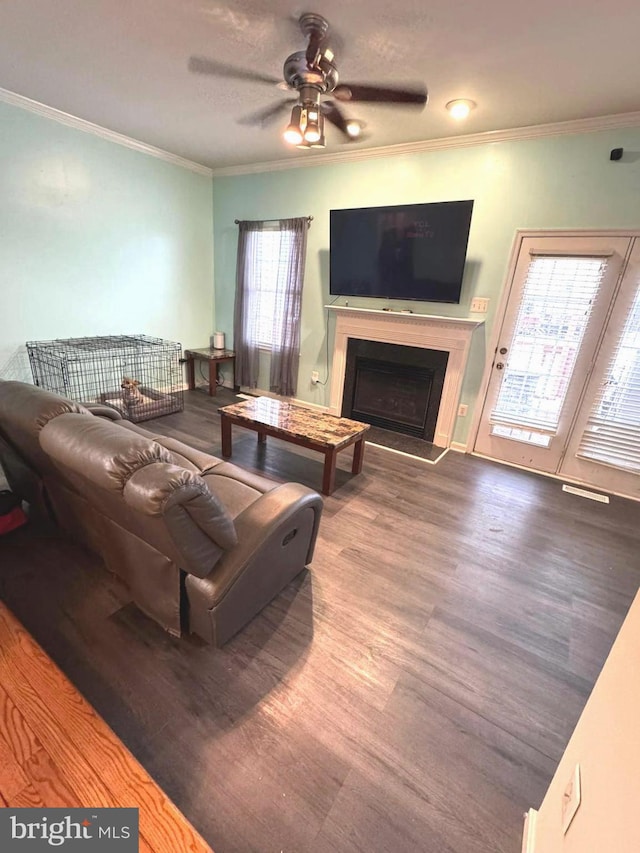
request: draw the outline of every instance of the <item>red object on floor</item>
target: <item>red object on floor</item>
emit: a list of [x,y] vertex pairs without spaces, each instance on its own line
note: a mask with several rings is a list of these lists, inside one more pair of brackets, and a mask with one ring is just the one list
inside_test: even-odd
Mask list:
[[5,534],[26,524],[27,518],[21,507],[16,507],[15,509],[4,515],[0,516],[0,535]]
[[21,503],[19,499],[9,491],[4,490],[0,492],[0,535],[5,534],[22,526],[27,522],[27,518],[21,507]]

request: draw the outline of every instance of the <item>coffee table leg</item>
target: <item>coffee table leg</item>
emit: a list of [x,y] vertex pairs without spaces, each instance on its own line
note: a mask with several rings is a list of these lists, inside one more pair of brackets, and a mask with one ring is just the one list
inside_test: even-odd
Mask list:
[[335,485],[336,466],[337,452],[335,448],[330,448],[325,451],[325,459],[323,473],[322,493],[329,495],[334,491]]
[[365,444],[364,438],[360,438],[354,445],[352,468],[352,474],[359,474],[362,470],[364,454]]
[[266,433],[259,431],[258,432],[258,443],[262,444],[266,444],[267,437]]
[[222,456],[226,458],[231,457],[232,453],[232,426],[231,421],[227,418],[223,412],[220,412],[221,420],[221,434]]

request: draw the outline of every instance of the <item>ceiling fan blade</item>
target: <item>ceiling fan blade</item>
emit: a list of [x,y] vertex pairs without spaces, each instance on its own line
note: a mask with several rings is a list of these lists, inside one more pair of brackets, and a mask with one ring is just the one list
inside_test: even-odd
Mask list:
[[386,87],[362,84],[347,84],[338,84],[332,93],[333,97],[344,102],[366,102],[423,106],[427,103],[428,95],[426,87],[422,84],[417,84],[404,87]]
[[196,56],[192,56],[189,60],[188,65],[189,71],[196,73],[234,79],[245,80],[255,82],[260,82],[273,85],[281,83],[281,79],[247,69],[239,68],[235,66],[215,60]]
[[337,105],[331,102],[324,102],[322,105],[322,111],[325,117],[332,125],[338,129],[345,138],[345,141],[354,141],[353,137],[347,132],[347,118],[337,106]]
[[293,104],[297,103],[297,98],[283,100],[238,119],[239,124],[254,126],[258,125],[263,127],[272,122],[281,115],[291,108]]

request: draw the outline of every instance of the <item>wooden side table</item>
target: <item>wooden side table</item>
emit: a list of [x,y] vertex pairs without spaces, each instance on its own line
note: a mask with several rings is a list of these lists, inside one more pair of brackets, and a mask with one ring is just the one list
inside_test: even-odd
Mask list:
[[233,387],[236,388],[235,383],[235,351],[225,349],[203,348],[199,349],[185,350],[184,357],[187,364],[187,374],[189,390],[194,390],[196,386],[195,379],[195,360],[206,361],[208,366],[209,396],[216,396],[217,380],[217,367],[219,363],[227,362],[231,362],[234,373],[233,376]]

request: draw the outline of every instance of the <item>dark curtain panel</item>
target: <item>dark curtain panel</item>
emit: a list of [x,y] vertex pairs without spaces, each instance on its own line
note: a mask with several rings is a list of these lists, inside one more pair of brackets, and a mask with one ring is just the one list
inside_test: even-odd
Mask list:
[[303,280],[306,255],[306,245],[309,223],[307,218],[280,220],[280,227],[282,231],[289,234],[287,263],[280,265],[278,288],[279,297],[276,303],[275,327],[279,332],[274,338],[272,350],[270,376],[270,390],[281,395],[294,396],[297,386],[300,343],[300,320]]

